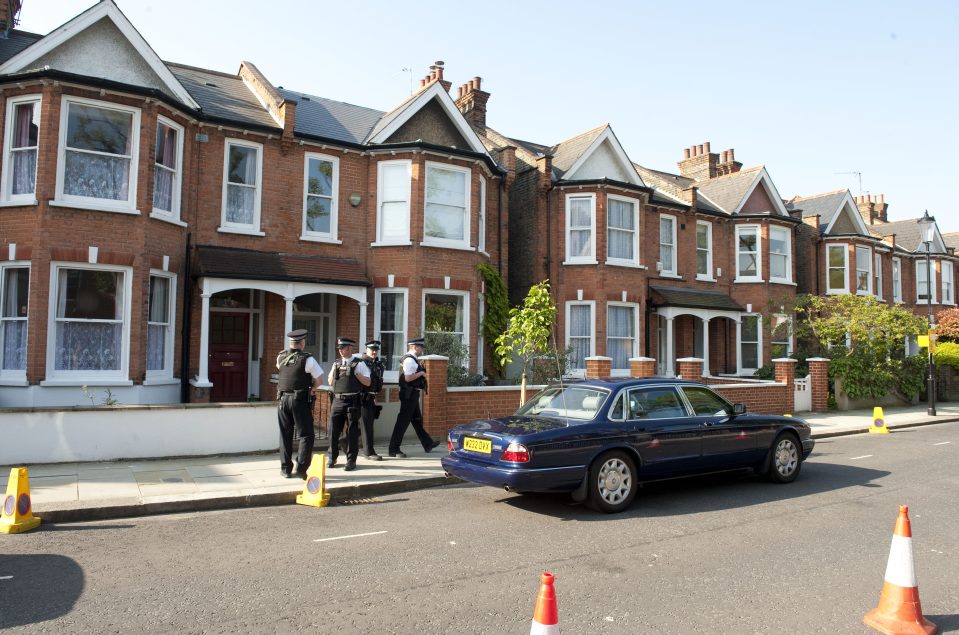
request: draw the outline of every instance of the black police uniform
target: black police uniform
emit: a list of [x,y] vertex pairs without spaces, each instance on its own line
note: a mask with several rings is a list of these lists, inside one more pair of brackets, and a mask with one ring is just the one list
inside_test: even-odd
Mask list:
[[425,376],[418,378],[411,383],[406,382],[402,365],[404,359],[411,358],[418,364],[418,371],[426,371],[413,353],[408,353],[400,360],[399,384],[400,410],[396,420],[389,444],[388,451],[390,456],[406,456],[400,449],[404,435],[408,427],[412,426],[425,451],[429,452],[438,445],[424,429],[420,403],[420,391],[426,388]]
[[[378,358],[365,355],[360,359],[370,369],[370,387],[364,387],[361,405],[361,414],[363,429],[364,445],[363,452],[366,457],[376,460],[380,459],[373,446],[373,439],[374,421],[378,416],[379,407],[375,402],[375,398],[382,387],[385,364]],[[379,342],[375,342],[375,347],[379,349]],[[366,344],[369,349],[373,342]]]
[[354,375],[356,365],[361,361],[356,358],[345,360],[340,358],[334,367],[333,400],[331,407],[329,436],[330,440],[327,467],[333,467],[337,459],[339,448],[338,440],[342,432],[344,421],[347,425],[347,469],[354,469],[358,452],[360,408],[363,386]]
[[297,455],[297,473],[301,477],[305,475],[311,463],[315,437],[313,423],[313,401],[312,389],[314,378],[305,368],[311,354],[302,350],[288,349],[277,355],[278,377],[278,423],[279,427],[281,471],[286,476],[292,472],[292,444],[294,429],[300,440]]

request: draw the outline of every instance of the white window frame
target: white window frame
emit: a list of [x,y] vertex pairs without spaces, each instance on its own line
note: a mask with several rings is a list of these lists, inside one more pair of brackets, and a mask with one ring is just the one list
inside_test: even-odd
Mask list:
[[616,302],[610,301],[606,303],[607,307],[606,317],[606,355],[612,358],[609,349],[609,339],[624,340],[628,338],[620,337],[611,338],[609,332],[609,311],[610,307],[623,307],[632,309],[633,313],[633,338],[631,350],[627,358],[627,366],[624,368],[611,367],[611,374],[616,375],[629,375],[629,358],[638,357],[638,348],[640,335],[639,326],[639,304],[627,302]]
[[[302,222],[300,239],[305,241],[324,242],[339,244],[343,242],[338,239],[339,180],[340,176],[339,158],[334,156],[320,153],[308,152],[304,154],[303,200]],[[308,228],[308,215],[310,193],[309,187],[310,164],[313,160],[332,163],[332,177],[330,213],[330,232],[313,231]]]
[[[157,116],[157,129],[162,125],[175,130],[177,134],[177,139],[175,152],[176,162],[176,167],[174,171],[173,189],[171,199],[171,210],[165,210],[152,206],[151,217],[163,220],[179,221],[181,216],[182,183],[183,167],[184,127],[161,115]],[[156,185],[156,170],[170,170],[166,166],[162,166],[156,162],[157,149],[154,149],[154,198]]]
[[[381,318],[382,298],[383,294],[394,294],[403,296],[402,328],[399,332],[402,336],[402,343],[399,352],[401,356],[407,351],[406,341],[409,337],[408,333],[409,313],[409,289],[396,287],[376,288],[374,294],[374,338],[383,341]],[[397,382],[399,373],[397,368],[391,368],[389,361],[384,373],[384,381],[390,383]],[[393,333],[398,331],[389,331]]]
[[[27,330],[27,342],[29,342],[30,330],[29,300],[28,304],[28,314],[24,317],[11,317],[3,318],[2,309],[5,298],[5,291],[6,269],[26,269],[28,277],[28,299],[32,282],[32,270],[30,261],[5,261],[0,264],[0,347],[3,342],[3,333],[6,323],[13,322],[25,322]],[[0,381],[12,381],[16,383],[26,383],[26,369],[4,369],[0,362]]]
[[486,226],[487,218],[487,180],[484,176],[480,175],[479,180],[479,199],[478,222],[478,229],[477,233],[478,237],[477,246],[478,251],[484,255],[488,255],[486,244],[486,236],[487,230]]
[[[565,259],[563,265],[598,264],[596,257],[596,195],[592,193],[586,194],[567,194],[565,200]],[[579,226],[575,228],[571,227],[572,213],[572,200],[588,200],[590,207],[590,224],[588,228],[590,235],[589,241],[590,253],[584,256],[571,256],[571,233],[574,229],[580,231],[586,230],[587,226]]]
[[[774,314],[772,322],[770,326],[770,341],[771,347],[785,342],[786,346],[786,356],[791,356],[794,350],[793,339],[793,317],[789,315],[780,313],[781,314]],[[777,326],[776,322],[781,319],[787,322],[787,333],[786,340],[776,340],[774,334]]]
[[[440,162],[426,161],[425,164],[423,186],[423,245],[471,250],[470,242],[471,234],[471,211],[472,171],[467,168]],[[463,237],[459,239],[451,239],[427,236],[426,230],[426,217],[429,200],[428,194],[429,172],[436,169],[461,173],[464,177],[465,187],[463,205]]]
[[882,254],[875,250],[873,260],[873,276],[874,290],[876,298],[881,300],[883,297],[883,288]]
[[[745,282],[763,282],[762,273],[763,269],[762,254],[762,244],[761,229],[760,225],[736,225],[735,230],[735,266],[736,276],[734,282],[738,283]],[[756,274],[751,276],[742,274],[741,269],[740,257],[741,253],[754,253],[752,252],[740,252],[740,236],[747,233],[754,233],[756,240],[755,252],[756,260]]]
[[928,287],[931,299],[922,299],[920,296],[920,277],[925,278],[926,270],[926,266],[925,257],[914,259],[914,263],[916,284],[916,304],[937,304],[936,264],[936,260],[931,260],[929,265],[931,278],[929,282]]
[[[769,226],[769,245],[770,273],[769,282],[792,284],[792,231],[786,228],[777,226]],[[774,254],[772,251],[772,237],[774,232],[782,232],[785,237],[784,241],[786,251],[782,254]],[[773,256],[785,257],[785,277],[778,277],[773,275],[772,268]]]
[[[857,295],[873,295],[873,266],[874,262],[872,249],[861,245],[855,245],[855,252],[856,267],[855,286]],[[859,289],[859,283],[860,275],[865,275],[866,279],[866,289]],[[860,253],[865,254],[866,269],[860,269]]]
[[476,320],[477,330],[476,371],[479,375],[485,376],[485,338],[483,332],[483,322],[485,318],[485,294],[480,293],[477,298],[478,302],[477,311],[478,319]]
[[13,150],[12,146],[15,126],[14,116],[17,106],[32,103],[39,114],[42,108],[42,102],[41,95],[35,94],[7,98],[7,104],[4,130],[2,174],[2,201],[12,203],[26,203],[31,204],[36,203],[36,173],[39,163],[39,130],[38,134],[38,145],[33,149],[36,153],[34,180],[34,189],[33,193],[13,195]]
[[[160,379],[172,379],[174,367],[174,349],[176,329],[176,317],[177,275],[167,271],[150,269],[150,278],[156,277],[166,279],[169,285],[168,310],[164,355],[165,365],[163,369],[146,370],[146,355],[144,359],[145,376],[147,380]],[[153,324],[150,320],[150,313],[149,309],[150,295],[148,286],[147,301],[147,330]],[[149,354],[149,332],[144,339],[145,353]]]
[[567,301],[565,308],[565,340],[566,346],[571,346],[570,321],[571,308],[575,306],[588,306],[590,310],[590,334],[589,338],[590,342],[588,351],[584,358],[584,363],[582,367],[571,367],[571,370],[581,375],[585,372],[585,357],[591,357],[595,355],[596,325],[596,314],[595,301]]
[[[707,221],[697,220],[696,225],[696,233],[695,237],[696,243],[696,279],[715,282],[713,264],[713,251],[712,246],[713,240],[713,223]],[[699,260],[698,255],[702,250],[699,246],[698,238],[700,227],[705,227],[706,233],[707,245],[705,249],[706,253],[706,273],[699,272]]]
[[[825,278],[826,294],[828,295],[849,293],[848,268],[848,245],[844,243],[830,243],[826,245],[825,254],[825,270],[826,274]],[[841,249],[843,256],[843,287],[837,288],[830,286],[830,271],[835,268],[830,266],[830,251],[834,249]]]
[[425,335],[427,334],[426,323],[426,299],[428,295],[438,295],[459,296],[463,298],[463,324],[462,341],[467,352],[467,361],[470,356],[470,292],[450,289],[430,288],[424,288],[421,295],[421,332]]
[[[93,264],[74,262],[61,262],[53,261],[50,268],[50,278],[47,334],[46,381],[40,383],[50,385],[58,383],[69,385],[79,385],[100,383],[114,385],[118,383],[131,384],[129,380],[129,363],[133,267]],[[56,350],[58,285],[59,273],[68,270],[99,270],[123,274],[123,308],[124,314],[121,335],[122,348],[120,353],[121,369],[96,371],[84,370],[56,370]]]
[[[411,245],[410,234],[412,171],[412,160],[389,160],[377,162],[377,218],[376,241],[372,246],[385,245]],[[404,198],[385,200],[384,183],[384,171],[389,167],[400,167],[405,165],[406,171],[406,185]],[[384,235],[383,205],[389,203],[405,203],[405,233],[393,235]]]
[[903,299],[902,292],[902,271],[901,258],[897,257],[892,257],[892,299],[894,303],[902,303]]
[[[611,194],[607,194],[607,211],[606,264],[616,266],[623,266],[638,267],[640,263],[640,216],[639,212],[640,208],[640,201],[635,198],[628,197]],[[632,205],[634,228],[632,231],[633,236],[632,245],[633,257],[629,259],[610,257],[609,240],[610,227],[609,222],[609,203],[610,199]],[[629,231],[619,228],[614,230],[624,232]]]
[[[946,304],[951,305],[955,304],[954,268],[952,261],[941,260],[940,263],[941,292],[942,304]],[[948,271],[948,277],[946,274]]]
[[[134,214],[140,214],[136,208],[139,167],[139,150],[141,129],[140,125],[141,115],[140,109],[114,103],[64,95],[61,102],[58,150],[56,189],[56,199],[52,204],[93,210]],[[124,201],[64,194],[66,157],[67,149],[66,145],[69,119],[69,111],[72,104],[94,107],[99,109],[119,111],[132,115],[130,135],[131,141],[128,192],[128,199]]]
[[[224,145],[224,156],[221,213],[221,222],[218,232],[235,233],[263,236],[265,235],[261,230],[261,204],[263,185],[264,148],[262,144],[234,138],[226,138]],[[227,222],[227,210],[229,182],[229,157],[230,149],[234,146],[249,148],[255,150],[257,154],[257,169],[252,222],[250,224],[231,222]],[[239,187],[250,187],[242,184],[233,184]]]
[[[678,236],[677,232],[678,226],[677,218],[675,216],[666,214],[660,214],[657,229],[657,243],[659,247],[656,261],[660,263],[658,270],[659,275],[670,277],[679,277],[677,269],[678,257]],[[662,243],[662,226],[663,222],[669,222],[672,226],[671,234],[672,238],[671,249],[671,255],[670,262],[664,262],[662,256],[662,247],[668,243]]]
[[[762,315],[757,313],[744,313],[739,321],[737,321],[737,374],[753,373],[763,366],[763,324]],[[757,361],[758,365],[755,367],[747,367],[743,366],[743,356],[742,352],[744,343],[742,339],[742,321],[747,318],[757,318],[757,340],[755,343],[757,350]]]

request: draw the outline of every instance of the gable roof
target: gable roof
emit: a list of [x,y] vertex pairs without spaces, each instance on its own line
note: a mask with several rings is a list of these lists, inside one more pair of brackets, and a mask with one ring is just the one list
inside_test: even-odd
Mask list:
[[104,18],[110,20],[163,83],[173,96],[188,106],[195,109],[199,106],[190,94],[158,56],[112,0],[102,0],[96,4],[45,36],[36,40],[5,61],[0,67],[0,75],[32,70],[30,65]]
[[845,217],[850,219],[855,226],[858,234],[870,237],[871,233],[848,189],[843,189],[804,197],[796,196],[786,204],[786,208],[792,211],[802,209],[802,218],[809,218],[818,215],[820,219],[819,228],[821,234],[828,234],[839,223],[845,211]]
[[614,159],[619,165],[628,182],[641,186],[646,185],[627,156],[609,124],[605,124],[554,146],[553,151],[553,169],[557,179],[576,180],[577,172],[588,164],[591,158],[601,147],[607,146],[611,149]]
[[5,62],[36,42],[43,37],[42,35],[16,30],[9,30],[7,38],[0,38],[0,64]]
[[698,182],[699,192],[729,214],[734,215],[741,213],[744,206],[756,189],[761,187],[774,208],[771,212],[775,215],[789,217],[789,212],[783,204],[782,199],[764,166],[760,165],[752,168]]

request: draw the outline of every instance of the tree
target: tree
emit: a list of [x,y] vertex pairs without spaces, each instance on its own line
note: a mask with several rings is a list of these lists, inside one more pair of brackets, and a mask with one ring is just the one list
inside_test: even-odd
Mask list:
[[870,296],[845,294],[824,297],[811,295],[798,296],[796,310],[801,319],[799,329],[817,340],[824,355],[830,358],[830,376],[842,379],[844,392],[852,399],[883,397],[891,391],[910,401],[918,396],[923,386],[923,356],[905,356],[905,341],[926,331],[926,320],[899,306],[889,306]]
[[937,332],[939,341],[954,342],[959,342],[959,309],[952,308],[940,311],[936,315]]
[[[505,330],[508,321],[509,311],[508,293],[502,277],[498,271],[487,263],[479,263],[476,268],[483,278],[485,285],[485,311],[482,317],[482,330],[484,337],[484,345],[490,354],[488,358],[492,359],[495,355],[494,347],[497,339]],[[491,369],[495,372],[497,377],[501,377],[502,364],[490,364]],[[478,371],[483,372],[483,368]]]
[[549,281],[545,280],[530,288],[522,306],[510,309],[507,329],[495,340],[495,353],[502,367],[513,360],[516,354],[523,360],[521,400],[525,404],[527,374],[534,359],[550,351],[549,342],[557,314],[557,308],[549,290]]

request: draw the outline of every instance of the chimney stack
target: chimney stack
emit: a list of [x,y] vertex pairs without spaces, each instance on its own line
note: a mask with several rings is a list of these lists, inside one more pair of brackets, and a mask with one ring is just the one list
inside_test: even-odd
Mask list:
[[706,141],[702,144],[693,145],[683,150],[683,159],[678,164],[682,176],[699,181],[703,181],[739,171],[741,164],[735,163],[732,150],[726,150],[722,152],[722,159],[720,163],[720,155],[711,151],[711,142]]
[[474,129],[478,130],[481,134],[485,134],[487,105],[490,93],[481,90],[482,77],[476,76],[461,86],[460,93],[455,102],[457,107]]
[[868,225],[876,225],[888,223],[888,218],[887,214],[888,206],[885,202],[884,198],[884,194],[874,195],[868,194],[859,196],[854,198],[861,216]]

